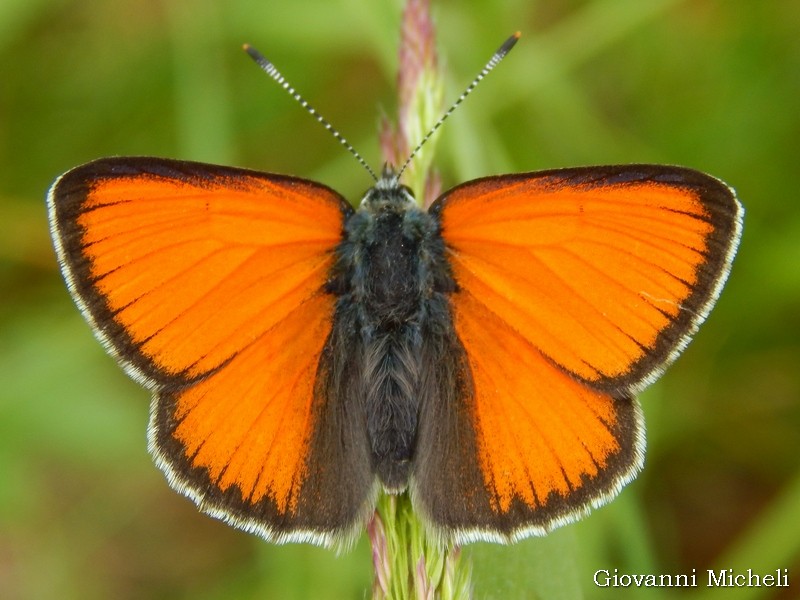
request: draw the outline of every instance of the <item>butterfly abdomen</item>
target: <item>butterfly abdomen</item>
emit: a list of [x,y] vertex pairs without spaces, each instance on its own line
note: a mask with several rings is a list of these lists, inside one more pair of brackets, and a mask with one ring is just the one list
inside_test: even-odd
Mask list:
[[359,363],[349,370],[361,378],[360,385],[349,387],[361,392],[372,457],[372,468],[387,490],[398,491],[406,488],[414,452],[421,395],[422,351],[424,334],[431,326],[431,314],[440,319],[442,312],[431,308],[446,302],[441,296],[455,287],[443,269],[444,260],[433,219],[410,203],[396,191],[378,202],[367,204],[349,219],[346,225],[346,239],[339,248],[334,275],[328,288],[340,297],[333,327],[350,329],[350,360]]

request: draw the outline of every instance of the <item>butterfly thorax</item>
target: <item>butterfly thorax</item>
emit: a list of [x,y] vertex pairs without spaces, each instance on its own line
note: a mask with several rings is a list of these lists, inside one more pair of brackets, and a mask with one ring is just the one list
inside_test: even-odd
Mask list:
[[360,207],[345,223],[345,239],[337,250],[337,261],[328,290],[339,296],[333,327],[358,332],[358,347],[344,349],[352,365],[346,370],[359,380],[352,392],[360,395],[364,404],[374,470],[388,490],[400,490],[405,488],[414,451],[419,406],[422,399],[423,345],[433,312],[440,315],[447,304],[446,294],[456,289],[444,259],[444,250],[435,218],[419,209],[409,189],[386,176],[365,194]]

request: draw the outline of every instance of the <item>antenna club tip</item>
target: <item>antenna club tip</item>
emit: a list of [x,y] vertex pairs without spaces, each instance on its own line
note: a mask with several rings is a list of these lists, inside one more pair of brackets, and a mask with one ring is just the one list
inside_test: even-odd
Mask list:
[[244,43],[242,48],[255,62],[265,68],[265,65],[269,65],[269,61],[256,49],[248,43]]
[[502,45],[498,50],[497,53],[501,57],[506,55],[512,49],[519,39],[521,35],[521,32],[517,31],[508,38]]

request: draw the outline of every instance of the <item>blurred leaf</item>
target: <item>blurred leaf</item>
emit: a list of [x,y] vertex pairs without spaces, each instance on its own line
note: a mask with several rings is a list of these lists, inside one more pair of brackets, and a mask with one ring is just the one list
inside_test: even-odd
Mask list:
[[528,539],[511,546],[503,546],[482,543],[466,547],[465,553],[473,562],[474,597],[482,599],[495,600],[574,600],[583,598],[577,562],[577,540],[570,527],[555,531],[546,537]]

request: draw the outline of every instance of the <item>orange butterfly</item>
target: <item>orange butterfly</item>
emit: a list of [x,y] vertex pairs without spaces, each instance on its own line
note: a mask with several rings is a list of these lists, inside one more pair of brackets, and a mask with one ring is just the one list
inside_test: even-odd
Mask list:
[[274,542],[304,541],[327,545],[352,540],[373,512],[379,491],[409,491],[414,507],[434,534],[459,543],[480,540],[507,542],[548,531],[611,499],[642,467],[645,443],[643,418],[634,396],[676,358],[711,309],[725,281],[739,241],[743,210],[728,185],[691,169],[653,165],[589,167],[487,177],[454,187],[423,212],[395,172],[387,168],[356,209],[327,186],[303,179],[234,168],[154,158],[108,158],[89,163],[60,176],[47,196],[52,235],[68,288],[101,341],[129,375],[153,392],[148,447],[173,488],[191,498],[202,511]]

